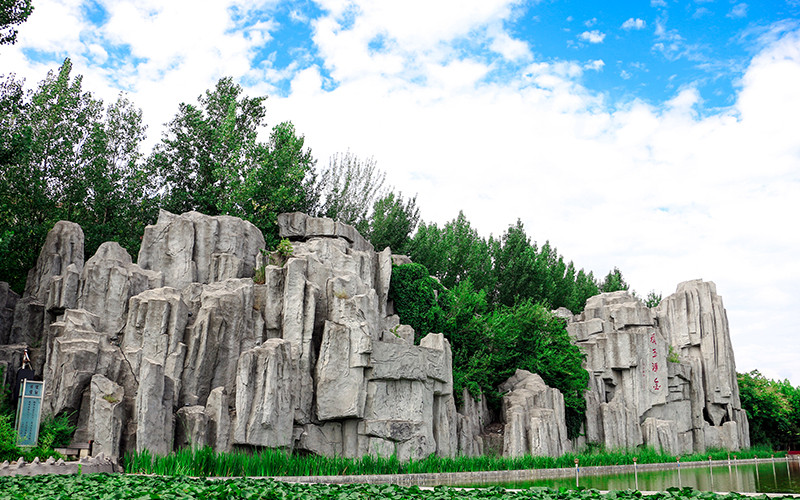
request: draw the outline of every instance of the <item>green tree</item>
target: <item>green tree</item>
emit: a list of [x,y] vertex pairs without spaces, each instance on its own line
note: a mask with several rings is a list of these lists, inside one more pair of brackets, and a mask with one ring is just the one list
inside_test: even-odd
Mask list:
[[349,151],[343,154],[337,153],[331,157],[327,168],[323,170],[319,177],[319,182],[316,188],[320,198],[319,215],[338,220],[344,223],[352,225],[363,234],[367,234],[369,224],[368,217],[376,197],[380,197],[382,188],[385,181],[385,173],[377,168],[377,164],[373,158],[362,159]]
[[32,0],[0,0],[0,45],[7,44],[13,45],[16,41],[16,37],[18,33],[16,26],[26,21],[33,10]]
[[421,224],[413,239],[409,244],[409,254],[413,261],[425,265],[442,283],[447,288],[452,288],[462,281],[469,278],[477,289],[489,290],[493,287],[492,260],[489,241],[483,239],[471,225],[461,210],[455,219],[446,223],[441,229],[435,224]]
[[620,271],[616,266],[615,268],[606,275],[600,288],[602,292],[609,292],[629,290],[629,286],[624,280]]
[[401,193],[389,192],[375,201],[369,220],[368,231],[366,235],[376,250],[380,251],[388,246],[395,253],[402,253],[406,252],[411,236],[419,221],[419,210],[416,205],[416,196],[404,201]]
[[780,382],[773,381],[763,376],[757,369],[748,373],[737,374],[738,383],[742,407],[747,413],[750,426],[750,433],[751,443],[765,445],[784,449],[800,445],[800,438],[797,423],[800,418],[800,389],[792,386],[788,381]]
[[198,105],[182,103],[176,116],[168,124],[162,139],[148,159],[148,167],[162,183],[161,206],[167,210],[179,213],[194,210],[210,215],[229,214],[251,221],[265,233],[268,244],[277,243],[277,215],[282,212],[297,211],[313,212],[316,204],[314,167],[315,161],[310,151],[304,147],[304,138],[299,136],[291,123],[281,123],[272,128],[268,143],[258,141],[259,130],[266,125],[265,97],[250,97],[243,95],[243,89],[227,76],[219,80],[213,89],[198,97]]
[[537,262],[537,249],[525,232],[522,222],[518,220],[515,225],[509,227],[493,249],[495,285],[493,297],[498,304],[512,307],[519,299],[527,299],[540,300],[544,298],[540,295],[541,284],[544,278],[540,273],[541,269]]
[[155,148],[148,162],[163,182],[162,208],[178,213],[194,210],[210,215],[217,215],[233,208],[235,203],[232,197],[252,167],[260,158],[264,146],[257,143],[258,128],[265,126],[266,110],[264,106],[265,97],[251,98],[243,95],[243,90],[230,76],[219,80],[213,90],[207,90],[204,95],[199,96],[197,105],[181,103],[177,114],[168,124],[161,141]]
[[101,101],[82,89],[82,77],[71,75],[72,63],[67,58],[58,71],[51,71],[35,90],[25,93],[20,82],[9,76],[0,89],[1,125],[0,136],[0,247],[8,258],[0,259],[0,276],[19,292],[23,289],[27,272],[34,264],[47,232],[59,220],[69,220],[81,224],[86,234],[86,253],[90,256],[103,241],[117,240],[133,254],[138,251],[140,228],[148,221],[140,187],[147,181],[137,166],[139,144],[144,137],[140,111],[122,96],[106,109]]

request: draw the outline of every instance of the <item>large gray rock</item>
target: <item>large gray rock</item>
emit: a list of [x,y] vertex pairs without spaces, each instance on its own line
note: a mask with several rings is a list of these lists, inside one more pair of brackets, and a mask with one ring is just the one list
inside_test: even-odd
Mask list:
[[251,279],[229,279],[224,281],[203,286],[200,300],[201,306],[192,324],[187,327],[185,335],[186,353],[183,369],[180,401],[182,405],[205,405],[211,389],[221,386],[229,388],[231,393],[235,393],[236,381],[236,366],[241,354],[262,343],[263,321],[254,308],[254,287]]
[[15,308],[20,296],[11,289],[8,283],[0,281],[0,345],[4,345],[9,343]]
[[[714,284],[696,280],[679,284],[677,293],[663,299],[657,308],[649,309],[638,299],[623,291],[602,294],[588,299],[584,312],[567,325],[567,329],[587,355],[585,366],[590,373],[590,382],[586,397],[587,406],[586,437],[589,442],[601,443],[608,448],[637,446],[643,443],[673,453],[701,452],[713,444],[733,448],[747,444],[747,421],[741,409],[726,316]],[[733,422],[733,432],[730,425],[723,430],[719,426],[728,421]]]
[[279,448],[288,448],[292,446],[293,436],[294,404],[296,377],[291,344],[284,339],[269,339],[262,345],[244,352],[238,360],[236,383],[236,418],[233,439],[234,444],[241,444]]
[[124,421],[126,417],[123,401],[124,395],[123,387],[99,374],[92,377],[90,389],[91,393],[90,402],[91,406],[89,414],[88,427],[94,444],[93,451],[95,455],[102,453],[110,457],[120,457],[122,452],[121,439],[123,433]]
[[[24,296],[30,296],[40,303],[46,303],[50,290],[50,286],[54,278],[65,275],[69,266],[74,264],[75,270],[79,275],[82,270],[84,262],[84,232],[78,224],[66,221],[58,221],[48,233],[42,249],[38,257],[36,265],[28,274]],[[63,292],[63,294],[74,298],[77,290]],[[76,280],[73,285],[76,289],[78,284]]]
[[80,277],[78,308],[84,309],[98,315],[100,319],[99,328],[103,332],[120,333],[126,324],[129,299],[148,289],[158,288],[162,286],[162,275],[155,271],[145,271],[132,262],[130,255],[117,242],[106,242],[100,246],[94,256],[87,261]]
[[192,283],[209,283],[226,279],[253,276],[256,256],[265,246],[263,235],[253,224],[231,216],[208,216],[195,212],[177,215],[161,210],[156,224],[146,227],[137,262],[144,269],[163,272],[163,284],[180,289]]
[[545,456],[559,456],[571,450],[571,444],[567,436],[563,395],[556,389],[548,387],[539,375],[523,370],[517,370],[513,376],[499,386],[499,390],[506,393],[503,397],[503,414],[505,423],[504,436],[504,455],[514,457],[526,455]]

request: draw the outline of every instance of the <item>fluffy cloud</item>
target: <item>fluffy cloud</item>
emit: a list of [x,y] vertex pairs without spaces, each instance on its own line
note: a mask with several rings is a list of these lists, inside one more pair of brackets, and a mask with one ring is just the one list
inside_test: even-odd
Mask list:
[[624,22],[621,26],[622,29],[629,30],[640,30],[645,28],[646,24],[645,20],[638,18],[630,18]]
[[581,33],[578,37],[580,40],[595,44],[603,43],[606,35],[598,30],[593,30],[591,31],[585,31]]

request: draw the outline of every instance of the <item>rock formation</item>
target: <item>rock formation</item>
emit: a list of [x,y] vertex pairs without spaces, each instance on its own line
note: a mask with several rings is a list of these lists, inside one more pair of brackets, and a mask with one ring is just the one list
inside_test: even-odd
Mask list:
[[[431,454],[454,455],[458,452],[458,422],[452,390],[452,357],[448,341],[440,334],[431,334],[413,346],[414,331],[386,312],[392,261],[389,249],[379,253],[349,225],[299,214],[280,215],[280,234],[293,240],[292,255],[265,254],[263,236],[252,224],[229,216],[208,217],[198,213],[176,215],[162,211],[155,225],[146,227],[137,265],[117,243],[106,243],[83,265],[83,231],[75,224],[59,222],[49,235],[21,299],[6,286],[0,287],[0,341],[43,352],[38,368],[46,380],[45,413],[77,412],[76,441],[93,440],[102,452],[116,457],[128,450],[146,449],[163,455],[178,446],[211,446],[222,452],[235,446],[274,447],[354,457],[369,453],[419,459]],[[14,349],[6,357],[19,356],[21,349]],[[262,278],[252,281],[257,267]]]
[[584,312],[568,324],[568,330],[587,355],[586,367],[590,374],[590,390],[586,392],[587,412],[585,440],[603,444],[606,448],[633,447],[644,444],[675,454],[688,453],[713,447],[733,450],[749,446],[749,429],[746,415],[741,409],[726,314],[713,283],[696,280],[681,283],[676,293],[662,300],[658,307],[650,309],[640,300],[623,291],[602,294],[588,299]]
[[[355,457],[371,454],[419,459],[434,453],[442,456],[479,455],[496,446],[498,436],[483,434],[491,416],[484,400],[464,393],[460,413],[454,404],[451,345],[442,334],[429,334],[414,346],[414,331],[393,314],[388,295],[393,262],[404,262],[387,249],[378,253],[351,225],[297,213],[279,215],[280,235],[291,240],[292,251],[266,253],[263,236],[252,224],[230,216],[209,217],[195,212],[177,215],[162,211],[155,224],[146,228],[137,262],[117,243],[105,243],[84,264],[82,228],[60,221],[50,232],[21,298],[0,282],[0,361],[9,373],[17,370],[23,349],[30,348],[34,369],[46,379],[44,413],[74,412],[77,419],[76,441],[94,441],[96,450],[116,458],[126,451],[147,449],[162,455],[182,446],[210,446],[219,452],[244,447],[273,447],[319,454]],[[740,408],[725,311],[712,283],[685,282],[654,311],[623,291],[591,298],[580,316],[560,311],[572,335],[585,351],[592,384],[587,394],[586,440],[614,447],[648,444],[678,453],[714,446],[734,449],[748,444],[747,420]],[[574,448],[566,435],[563,397],[534,374],[520,370],[502,385],[503,454],[514,456],[525,454],[559,455]]]

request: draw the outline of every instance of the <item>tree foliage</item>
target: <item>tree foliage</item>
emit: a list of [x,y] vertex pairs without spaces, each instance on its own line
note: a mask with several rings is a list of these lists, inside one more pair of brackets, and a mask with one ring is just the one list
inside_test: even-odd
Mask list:
[[33,10],[32,0],[0,0],[0,45],[7,44],[12,45],[16,42],[16,38],[18,33],[17,26],[26,21]]
[[137,168],[139,145],[145,136],[140,113],[123,95],[107,107],[89,92],[83,90],[81,76],[71,76],[72,63],[68,58],[57,72],[51,71],[35,90],[26,93],[21,82],[9,75],[0,88],[1,127],[0,136],[0,248],[5,258],[0,259],[0,274],[18,291],[22,290],[27,272],[34,264],[47,232],[59,220],[70,220],[83,225],[86,240],[85,249],[90,256],[103,241],[118,240],[131,254],[138,252],[140,234],[152,215],[152,207],[145,201],[144,191],[147,180]]
[[738,383],[742,408],[747,412],[750,428],[751,444],[765,445],[780,449],[796,449],[800,444],[800,387],[794,387],[788,380],[780,381],[774,381],[766,378],[757,369],[748,373],[737,374]]
[[443,332],[450,341],[453,354],[454,391],[460,397],[464,387],[474,396],[485,394],[492,409],[499,410],[500,398],[496,388],[519,368],[540,374],[547,384],[560,390],[564,395],[570,436],[577,436],[585,414],[585,402],[583,394],[588,384],[588,374],[582,367],[583,356],[578,347],[572,343],[563,320],[554,316],[548,308],[529,299],[519,301],[512,306],[502,306],[491,312],[487,303],[485,291],[474,289],[469,279],[463,280],[450,291],[429,275],[428,270],[420,264],[407,264],[394,267],[389,295],[401,320],[414,327],[417,341],[429,332]]
[[194,210],[210,215],[229,214],[251,221],[264,232],[268,244],[277,243],[277,215],[282,212],[315,210],[316,198],[314,187],[314,159],[291,123],[281,123],[272,128],[268,143],[258,141],[259,130],[266,125],[265,97],[250,97],[243,95],[243,89],[227,76],[219,80],[215,87],[199,97],[196,105],[183,103],[148,160],[149,169],[159,181],[161,190],[159,203],[164,209],[178,213]]
[[389,192],[376,200],[369,218],[366,236],[370,241],[375,249],[379,251],[387,247],[391,248],[394,253],[401,254],[405,253],[410,242],[410,236],[416,228],[419,222],[419,210],[416,205],[416,196],[404,201],[401,193]]
[[368,216],[375,200],[379,197],[385,181],[385,173],[377,168],[377,164],[373,158],[362,159],[348,150],[345,154],[339,153],[332,156],[326,169],[321,172],[317,188],[320,198],[319,215],[331,218],[355,226],[361,233],[367,233],[369,224]]

